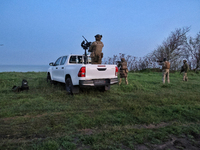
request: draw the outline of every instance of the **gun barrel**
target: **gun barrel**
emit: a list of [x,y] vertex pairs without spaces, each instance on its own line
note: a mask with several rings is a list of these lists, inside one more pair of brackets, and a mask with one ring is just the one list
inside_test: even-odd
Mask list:
[[85,40],[88,44],[88,42],[87,39],[83,36],[82,36]]

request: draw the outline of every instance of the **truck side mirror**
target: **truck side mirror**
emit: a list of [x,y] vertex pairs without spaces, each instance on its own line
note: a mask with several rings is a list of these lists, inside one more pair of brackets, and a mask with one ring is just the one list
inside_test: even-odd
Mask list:
[[52,62],[48,64],[51,66],[54,66],[54,63]]

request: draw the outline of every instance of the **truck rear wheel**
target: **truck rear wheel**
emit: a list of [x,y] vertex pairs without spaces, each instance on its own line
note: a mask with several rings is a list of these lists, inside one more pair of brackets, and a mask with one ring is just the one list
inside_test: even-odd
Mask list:
[[79,86],[74,86],[70,77],[67,77],[65,81],[65,86],[67,93],[71,95],[79,93]]
[[65,87],[68,94],[73,95],[72,89],[73,87],[73,85],[70,77],[68,77],[67,79],[66,77],[65,83]]

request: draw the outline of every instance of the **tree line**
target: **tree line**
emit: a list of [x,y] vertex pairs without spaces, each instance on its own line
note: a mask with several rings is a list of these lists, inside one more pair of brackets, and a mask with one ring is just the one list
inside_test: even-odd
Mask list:
[[116,64],[116,61],[121,60],[122,56],[126,59],[129,70],[132,71],[142,70],[150,68],[159,68],[157,61],[160,61],[164,59],[162,58],[167,58],[168,62],[169,60],[171,64],[171,70],[175,71],[180,70],[181,66],[183,62],[181,60],[186,59],[189,65],[190,69],[195,71],[199,69],[200,67],[200,32],[197,33],[194,37],[188,36],[187,35],[190,30],[190,27],[182,27],[184,28],[179,28],[174,31],[171,32],[167,38],[150,53],[143,57],[137,57],[120,53],[117,55],[113,55],[113,57],[108,57],[103,60],[105,64]]

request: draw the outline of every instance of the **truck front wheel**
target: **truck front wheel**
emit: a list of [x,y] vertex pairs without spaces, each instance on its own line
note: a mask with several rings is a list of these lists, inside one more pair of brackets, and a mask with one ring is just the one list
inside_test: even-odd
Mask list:
[[51,76],[49,72],[47,75],[47,82],[51,81],[49,82],[52,84],[56,84],[56,82],[51,79]]

